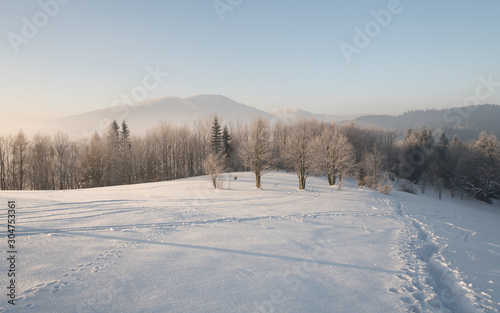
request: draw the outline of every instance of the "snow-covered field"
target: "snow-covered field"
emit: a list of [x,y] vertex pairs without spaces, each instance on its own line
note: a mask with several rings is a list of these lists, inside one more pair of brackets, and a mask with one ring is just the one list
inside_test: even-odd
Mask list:
[[[431,312],[497,312],[500,306],[500,208],[469,200],[439,199],[430,191],[424,195],[414,195],[397,191],[387,195],[356,187],[353,181],[347,181],[342,191],[328,186],[323,178],[309,178],[307,191],[297,191],[297,177],[293,174],[272,172],[263,177],[263,190],[254,189],[254,176],[250,173],[237,173],[239,180],[231,180],[228,190],[212,190],[207,176],[175,181],[85,190],[60,191],[2,192],[2,235],[7,233],[7,200],[16,200],[16,292],[16,306],[8,305],[6,292],[0,305],[0,311],[25,312]],[[0,267],[1,283],[5,291],[7,286],[7,238],[0,245],[2,252]]]

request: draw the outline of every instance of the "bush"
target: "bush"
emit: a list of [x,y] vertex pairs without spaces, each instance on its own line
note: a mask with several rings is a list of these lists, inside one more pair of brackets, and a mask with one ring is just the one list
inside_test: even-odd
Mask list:
[[392,191],[393,185],[392,187],[392,182],[390,180],[386,180],[385,184],[382,185],[382,184],[379,185],[377,190],[382,193],[387,194],[388,194]]
[[416,194],[416,192],[414,188],[414,185],[408,181],[403,181],[400,185],[400,189],[398,190],[405,192],[413,194]]

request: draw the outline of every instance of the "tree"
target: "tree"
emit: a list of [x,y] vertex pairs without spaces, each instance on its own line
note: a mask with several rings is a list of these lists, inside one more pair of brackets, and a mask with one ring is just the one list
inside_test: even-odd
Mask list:
[[245,139],[241,144],[239,154],[245,166],[249,167],[255,174],[256,178],[256,187],[261,189],[261,178],[271,167],[271,158],[272,156],[270,146],[270,127],[269,122],[261,117],[257,117],[252,122],[249,129],[247,129],[247,135]]
[[117,185],[121,183],[120,170],[120,128],[115,119],[108,127],[106,137],[106,157],[105,159],[106,163],[105,170],[104,183],[109,186]]
[[132,142],[130,134],[130,130],[125,120],[123,120],[120,134],[119,138],[120,142],[119,145],[120,167],[121,177],[122,182],[125,182],[129,184],[132,182],[132,166],[133,168],[132,159]]
[[278,120],[272,126],[272,131],[271,150],[272,154],[273,166],[278,169],[286,169],[284,150],[287,143],[288,132],[289,130],[289,125],[285,124]]
[[400,176],[406,178],[415,183],[419,182],[423,175],[428,169],[433,160],[434,149],[434,141],[431,130],[427,130],[425,127],[419,132],[417,131],[413,132],[410,128],[408,131],[403,142],[402,146],[400,159],[402,160],[400,167]]
[[384,161],[384,157],[380,151],[374,146],[373,151],[366,155],[363,161],[363,166],[366,176],[364,180],[367,186],[375,190],[380,191],[384,193],[388,193],[392,189],[392,185],[390,181],[385,174],[385,170],[383,167]]
[[231,158],[231,154],[232,150],[231,142],[232,138],[229,132],[229,130],[227,126],[224,126],[222,135],[222,139],[223,153],[225,157],[226,161],[226,166],[228,166]]
[[13,145],[12,143],[13,139],[11,135],[4,137],[0,137],[0,189],[3,190],[13,189],[16,187],[12,185],[12,179],[11,181],[12,173],[12,165],[11,161],[13,152],[12,151]]
[[210,153],[206,158],[203,163],[203,167],[206,173],[206,174],[210,175],[211,181],[214,188],[216,189],[222,187],[219,183],[219,177],[226,167],[225,162],[224,156],[221,154]]
[[13,183],[18,190],[22,190],[25,184],[25,174],[26,170],[25,165],[27,151],[28,145],[28,140],[22,130],[20,130],[14,140],[13,145],[13,155],[14,153],[13,162]]
[[468,192],[476,198],[487,203],[491,203],[491,200],[494,196],[495,187],[499,185],[498,181],[499,165],[500,158],[499,157],[500,144],[494,135],[489,135],[485,132],[482,132],[477,141],[472,144],[475,151],[473,164],[475,169],[470,175],[465,175],[464,178],[466,191]]
[[339,178],[341,179],[342,174],[352,169],[354,165],[354,150],[352,146],[344,135],[342,135],[334,125],[328,125],[323,130],[321,134],[317,139],[315,143],[314,150],[317,151],[317,159],[318,163],[327,176],[330,187],[336,184],[336,174],[339,174]]
[[217,115],[215,115],[213,119],[211,130],[211,141],[212,153],[215,154],[219,154],[222,150],[223,149],[222,144],[222,128],[219,122]]
[[313,140],[317,132],[318,125],[315,119],[300,119],[291,126],[291,128],[287,143],[285,146],[284,153],[286,159],[289,165],[295,170],[299,180],[299,190],[304,190],[306,185],[306,181],[310,171],[314,165],[314,156],[315,152],[312,148]]
[[61,190],[68,189],[70,188],[70,170],[71,144],[67,135],[62,133],[63,132],[59,132],[54,136],[54,140],[55,168],[56,174],[57,188]]
[[49,190],[54,189],[53,168],[53,150],[50,138],[37,133],[33,138],[29,151],[29,169],[31,189],[36,190]]
[[106,148],[105,144],[103,140],[97,132],[95,132],[88,146],[86,147],[82,162],[83,182],[85,187],[98,187],[103,186],[104,182],[104,177],[106,152]]

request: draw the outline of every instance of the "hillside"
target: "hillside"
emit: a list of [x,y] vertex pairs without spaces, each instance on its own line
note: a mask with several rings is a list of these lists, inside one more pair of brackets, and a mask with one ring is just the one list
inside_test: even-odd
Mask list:
[[[229,189],[213,190],[206,176],[173,181],[103,188],[61,191],[3,191],[4,202],[16,200],[16,227],[19,277],[16,282],[16,312],[392,312],[499,312],[500,294],[498,265],[500,260],[500,212],[498,207],[473,201],[452,199],[438,200],[433,194],[415,195],[394,191],[387,195],[356,187],[354,181],[347,181],[342,191],[329,187],[324,178],[310,178],[306,191],[297,191],[297,177],[293,174],[272,172],[263,177],[263,190],[255,190],[252,173],[236,173],[238,180],[231,179]],[[0,312],[10,309],[6,301],[1,301]],[[1,285],[7,286],[7,275],[2,275]],[[6,220],[6,209],[1,219]],[[4,258],[3,272],[7,263]]]
[[424,127],[430,127],[435,130],[445,131],[450,138],[456,134],[462,139],[466,141],[470,139],[477,139],[481,131],[486,131],[500,138],[500,125],[499,121],[500,113],[500,105],[478,105],[480,106],[461,107],[442,110],[424,110],[410,111],[398,116],[382,115],[375,115],[358,117],[354,120],[362,127],[369,126],[375,126],[383,128],[391,128],[405,133],[408,128],[417,129]]

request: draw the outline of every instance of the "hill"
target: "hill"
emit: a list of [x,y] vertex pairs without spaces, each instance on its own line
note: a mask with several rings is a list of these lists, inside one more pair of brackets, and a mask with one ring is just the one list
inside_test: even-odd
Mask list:
[[[358,186],[347,180],[342,191],[329,187],[323,178],[311,177],[305,191],[297,191],[297,175],[273,172],[263,177],[263,190],[254,189],[254,176],[250,173],[234,173],[239,180],[231,180],[229,190],[213,190],[206,176],[173,181],[93,189],[58,191],[3,191],[4,199],[16,202],[16,246],[19,256],[14,292],[16,296],[15,312],[361,312],[497,312],[500,307],[500,288],[498,284],[498,266],[500,258],[500,213],[497,207],[473,201],[452,199],[438,200],[435,195],[414,195],[396,191],[387,196]],[[11,308],[4,299],[0,304],[0,313]],[[6,275],[2,275],[1,284],[8,287]],[[8,262],[4,259],[4,274]]]
[[336,116],[325,114],[315,114],[299,109],[282,109],[269,113],[241,103],[220,95],[200,95],[184,98],[170,97],[148,100],[129,106],[122,105],[62,118],[52,121],[43,127],[44,131],[53,132],[61,130],[73,137],[89,136],[96,130],[105,130],[112,121],[116,120],[120,123],[125,119],[135,135],[144,135],[146,130],[163,121],[181,125],[192,125],[199,120],[203,120],[216,113],[223,122],[249,122],[255,116],[261,116],[272,121],[280,120],[284,122],[304,117],[317,119],[328,123],[334,120],[338,122],[353,118],[356,116]]
[[477,139],[481,131],[486,131],[491,134],[495,134],[500,139],[500,125],[499,121],[500,113],[500,105],[483,105],[453,108],[442,110],[435,110],[435,109],[411,111],[405,113],[397,116],[383,115],[376,115],[357,117],[354,121],[362,127],[373,126],[384,128],[391,128],[404,133],[408,128],[417,129],[424,127],[430,127],[434,130],[441,131],[445,131],[450,139],[456,134],[463,140]]
[[202,120],[211,116],[212,114],[217,113],[222,120],[227,122],[248,121],[254,116],[262,116],[269,119],[274,117],[268,113],[240,103],[226,97],[218,95],[200,95],[186,98],[167,97],[151,100],[128,106],[124,105],[112,107],[63,118],[56,120],[51,123],[53,129],[65,131],[72,136],[85,135],[90,134],[97,130],[105,130],[110,123],[115,119],[120,123],[125,119],[135,135],[143,135],[147,129],[151,128],[162,121],[178,124],[186,124],[191,125],[198,120]]

